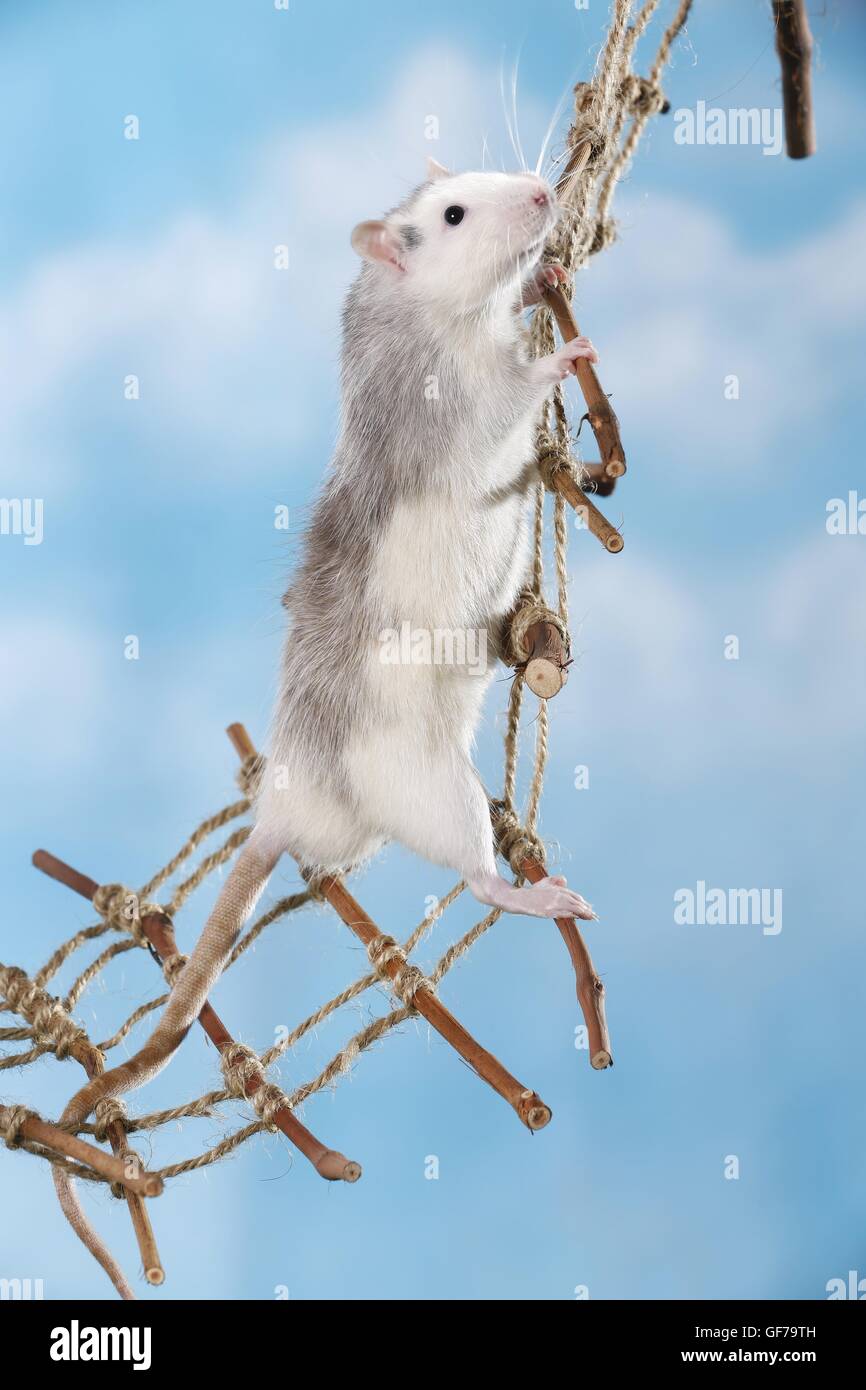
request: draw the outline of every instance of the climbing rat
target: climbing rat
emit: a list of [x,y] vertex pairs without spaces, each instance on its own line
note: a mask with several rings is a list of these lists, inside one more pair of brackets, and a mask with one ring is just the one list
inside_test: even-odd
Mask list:
[[[328,479],[309,526],[302,563],[286,598],[290,616],[268,770],[258,803],[256,838],[268,853],[288,850],[306,866],[335,871],[365,859],[391,838],[462,875],[482,903],[533,916],[592,916],[590,907],[558,877],[519,889],[497,875],[487,798],[471,762],[471,747],[500,632],[528,572],[529,497],[537,475],[533,462],[534,425],[543,400],[580,355],[597,360],[589,340],[579,338],[542,360],[528,361],[517,309],[536,296],[543,271],[531,275],[558,214],[550,186],[533,175],[490,172],[452,175],[431,161],[428,180],[382,221],[360,223],[351,242],[365,262],[343,310],[342,428]],[[387,637],[405,631],[419,659],[395,657]],[[425,661],[425,654],[449,646],[441,634],[452,634],[446,662]],[[467,653],[488,653],[483,673]]]
[[[119,1095],[158,1073],[195,1019],[281,853],[290,852],[308,872],[339,871],[363,861],[390,839],[460,874],[481,903],[532,916],[592,916],[590,906],[558,876],[518,888],[497,873],[487,798],[471,760],[471,747],[502,626],[527,575],[530,498],[537,475],[533,460],[534,425],[544,399],[580,357],[597,360],[591,342],[581,337],[537,361],[528,358],[518,311],[558,272],[538,265],[558,214],[552,189],[536,175],[488,172],[453,175],[431,161],[427,180],[383,220],[360,223],[351,242],[365,262],[344,306],[341,431],[329,475],[307,531],[302,561],[285,599],[290,616],[268,761],[255,808],[255,824],[150,1040],[132,1059],[83,1087],[64,1112],[63,1123],[82,1123],[100,1098]],[[129,1289],[82,1214],[67,1174],[54,1170],[61,1202],[75,1227],[125,1294]],[[394,659],[394,632],[409,632],[408,661],[404,642]]]

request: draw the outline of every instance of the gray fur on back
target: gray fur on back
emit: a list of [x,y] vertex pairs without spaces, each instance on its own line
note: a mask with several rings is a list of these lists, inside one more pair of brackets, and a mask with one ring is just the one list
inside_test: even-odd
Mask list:
[[[368,582],[377,544],[400,501],[447,494],[477,501],[496,492],[483,477],[483,463],[525,411],[528,398],[520,322],[514,312],[514,341],[495,352],[495,370],[479,379],[467,371],[467,336],[484,333],[484,311],[459,329],[441,322],[382,265],[365,262],[348,294],[343,313],[341,432],[325,483],[305,534],[302,558],[284,601],[290,615],[274,729],[274,746],[285,748],[288,740],[323,777],[338,781],[341,750],[375,715],[362,681],[363,657],[383,629],[398,628],[403,615],[372,603]],[[501,480],[501,490],[526,494],[533,476],[529,458],[519,475]],[[502,575],[491,575],[492,585],[500,584],[514,553],[517,535],[502,556]],[[394,211],[408,215],[424,184]],[[479,610],[475,620],[482,625],[491,615]],[[436,399],[430,399],[429,383],[436,380]]]

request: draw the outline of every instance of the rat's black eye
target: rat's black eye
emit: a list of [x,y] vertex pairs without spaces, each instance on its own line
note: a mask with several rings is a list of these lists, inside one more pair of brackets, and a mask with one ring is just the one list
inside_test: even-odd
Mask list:
[[451,205],[444,211],[444,220],[450,225],[457,225],[462,221],[465,214],[465,210],[462,206],[456,205]]

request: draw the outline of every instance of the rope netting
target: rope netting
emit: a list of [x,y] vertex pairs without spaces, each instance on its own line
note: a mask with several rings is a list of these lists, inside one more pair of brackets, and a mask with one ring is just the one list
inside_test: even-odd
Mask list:
[[[107,1183],[129,1202],[148,1280],[161,1283],[161,1268],[139,1198],[160,1190],[163,1181],[217,1162],[268,1128],[307,1136],[317,1152],[327,1152],[299,1125],[291,1132],[281,1120],[351,1069],[364,1052],[417,1012],[420,999],[434,993],[454,965],[499,920],[500,909],[490,911],[442,953],[433,969],[425,975],[408,959],[465,888],[457,882],[400,944],[374,928],[364,937],[371,968],[261,1054],[231,1038],[218,1019],[206,1030],[219,1047],[223,1084],[172,1108],[132,1116],[119,1099],[100,1100],[91,1121],[65,1128],[51,1124],[23,1105],[0,1106],[0,1134],[9,1148],[23,1148],[81,1179]],[[81,1062],[90,1078],[102,1075],[106,1059],[144,1019],[164,1006],[186,960],[173,943],[173,922],[200,884],[232,860],[252,831],[247,817],[265,761],[248,751],[237,774],[243,796],[200,823],[172,859],[135,892],[119,884],[98,885],[41,852],[35,862],[91,900],[100,920],[74,933],[31,977],[17,966],[0,965],[0,1010],[23,1018],[24,1024],[0,1028],[0,1042],[26,1044],[0,1059],[0,1070],[22,1067],[48,1054]],[[659,81],[675,39],[686,22],[693,0],[681,0],[645,78],[631,70],[635,48],[661,1],[616,0],[592,82],[578,84],[557,193],[566,210],[544,255],[566,271],[566,301],[570,301],[574,274],[616,237],[610,211],[614,191],[630,162],[649,119],[666,107]],[[544,849],[537,833],[549,738],[547,701],[539,698],[528,791],[522,817],[518,812],[518,763],[530,632],[537,623],[553,627],[568,662],[567,503],[583,497],[587,478],[576,454],[561,386],[545,408],[538,430],[539,481],[535,489],[532,576],[510,621],[504,652],[515,670],[508,703],[502,797],[490,805],[497,845],[519,880],[543,871]],[[135,1008],[111,1036],[94,1043],[72,1015],[86,990],[120,955],[138,949],[148,949],[162,968],[169,990]],[[268,1071],[312,1030],[374,986],[385,982],[397,997],[389,1011],[355,1032],[311,1079],[287,1093],[268,1078]],[[169,1122],[214,1115],[225,1102],[248,1099],[257,1118],[232,1130],[213,1147],[145,1175],[127,1136],[156,1130]],[[321,883],[309,882],[304,890],[282,898],[255,919],[229,957],[232,967],[270,926],[323,895]],[[537,307],[529,330],[533,352],[541,355],[554,349],[554,320],[563,325],[549,299]],[[72,957],[93,942],[102,947],[59,998],[46,988]],[[555,608],[545,602],[546,493],[553,494],[552,534],[556,593]],[[602,992],[573,923],[571,939],[559,923],[576,967]],[[604,424],[616,431],[616,417],[587,395],[588,417],[604,454]],[[355,1179],[361,1169],[346,1162],[337,1174],[316,1163],[323,1176]],[[183,876],[197,850],[225,830],[229,831]],[[532,1100],[529,1128],[540,1126],[534,1093],[519,1091],[519,1101]],[[621,448],[611,454],[611,479],[626,471]],[[111,1143],[113,1158],[88,1140]],[[174,882],[163,904],[156,900]]]

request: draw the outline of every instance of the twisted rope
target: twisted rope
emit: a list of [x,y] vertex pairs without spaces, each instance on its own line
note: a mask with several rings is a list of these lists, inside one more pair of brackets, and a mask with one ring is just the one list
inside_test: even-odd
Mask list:
[[17,966],[0,966],[0,989],[12,1010],[28,1020],[32,1027],[34,1036],[44,1050],[53,1050],[59,1060],[65,1059],[76,1046],[83,1044],[90,1046],[86,1031],[71,1018],[61,1002],[42,989]]
[[[378,975],[390,985],[397,996],[407,1007],[412,1007],[416,991],[422,986],[432,991],[432,986],[423,973],[416,965],[408,962],[405,950],[390,935],[380,934],[371,941],[367,947],[367,954]],[[387,971],[387,965],[395,961],[399,962],[399,968],[393,976]]]
[[13,1149],[19,1147],[31,1148],[30,1143],[23,1138],[22,1127],[29,1118],[37,1118],[37,1113],[22,1104],[8,1107],[4,1115],[0,1120],[0,1133],[7,1148]]
[[[274,1129],[274,1117],[277,1111],[290,1108],[289,1099],[279,1087],[267,1080],[262,1062],[253,1049],[243,1043],[233,1042],[222,1050],[220,1064],[225,1081],[227,1093],[232,1097],[249,1100],[265,1127]],[[259,1083],[251,1095],[246,1092],[248,1084],[254,1081]]]

